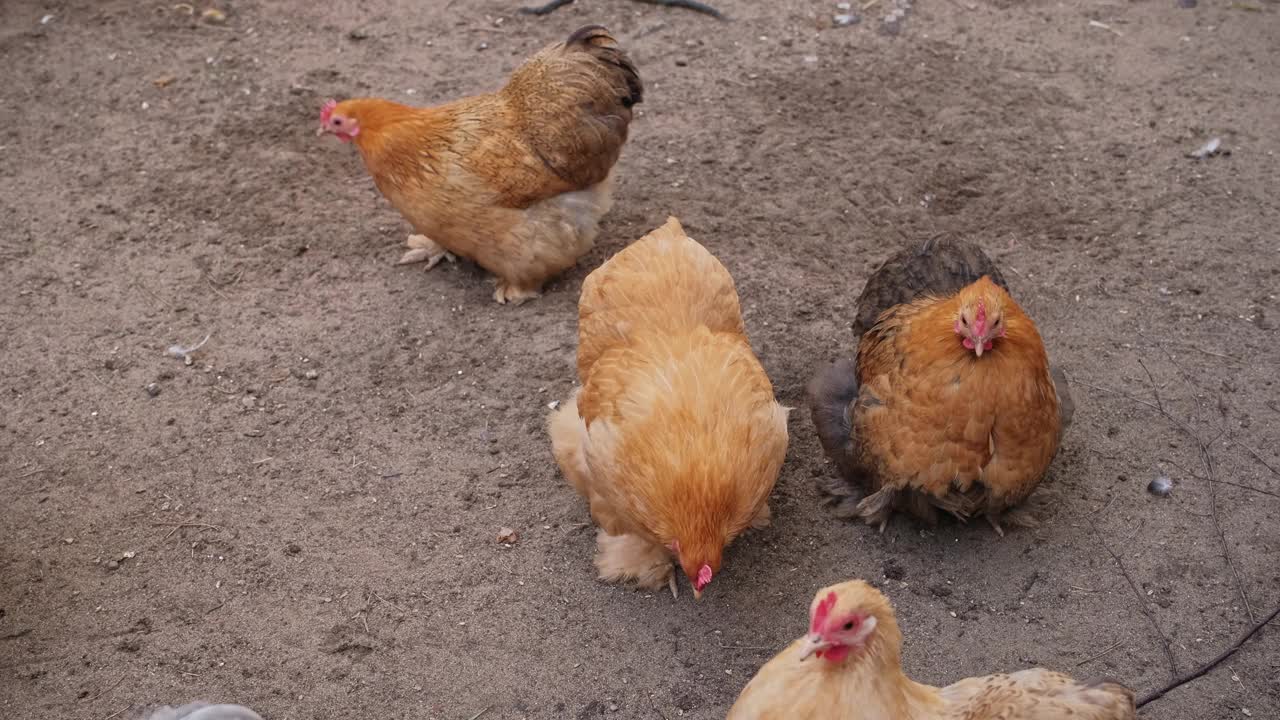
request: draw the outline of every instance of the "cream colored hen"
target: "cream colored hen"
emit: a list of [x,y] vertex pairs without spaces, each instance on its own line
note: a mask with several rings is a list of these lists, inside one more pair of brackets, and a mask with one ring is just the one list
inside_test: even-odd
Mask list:
[[749,683],[728,714],[727,720],[1063,720],[1136,720],[1134,697],[1130,690],[1113,682],[1082,684],[1063,674],[1040,668],[966,679],[941,688],[914,682],[903,673],[900,657],[902,639],[892,607],[884,595],[863,581],[853,580],[819,590],[810,607],[810,633],[793,643],[766,664]]

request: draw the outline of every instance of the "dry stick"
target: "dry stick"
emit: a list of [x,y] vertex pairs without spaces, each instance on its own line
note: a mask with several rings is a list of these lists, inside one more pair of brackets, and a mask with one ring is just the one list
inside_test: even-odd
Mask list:
[[1274,474],[1280,475],[1280,470],[1278,470],[1261,457],[1261,455],[1255,450],[1233,439],[1231,443],[1246,450],[1260,463]]
[[1095,655],[1078,662],[1077,667],[1081,666],[1098,659],[1110,653],[1120,646],[1124,641],[1122,640],[1115,643],[1106,649]]
[[1264,619],[1256,623],[1220,655],[1206,663],[1187,675],[1179,677],[1167,685],[1146,695],[1135,704],[1138,709],[1163,696],[1170,691],[1202,676],[1219,665],[1238,651],[1246,642],[1277,617],[1280,613],[1279,606]]
[[708,15],[721,20],[725,19],[723,14],[715,8],[695,0],[636,0],[639,2],[666,7],[681,8]]
[[122,675],[117,681],[91,698],[90,698],[85,702],[92,702],[100,698],[120,685],[127,676],[128,675]]
[[1142,593],[1120,559],[1111,549],[1103,538],[1092,518],[1086,515],[1087,520],[1093,529],[1098,540],[1117,565],[1139,601],[1140,608],[1145,615],[1161,641],[1162,648],[1169,663],[1171,675],[1175,680],[1178,676],[1176,660],[1172,652],[1170,641],[1165,635],[1153,613],[1150,609]]
[[1217,506],[1216,484],[1214,481],[1213,460],[1206,444],[1197,436],[1193,436],[1199,447],[1206,470],[1206,474],[1209,480],[1210,504],[1211,518],[1219,536],[1227,563],[1234,577],[1239,592],[1243,600],[1248,615],[1251,622],[1256,622],[1256,617],[1242,580],[1231,556],[1230,549],[1218,517]]
[[[1165,410],[1162,405],[1149,402],[1125,393],[1080,381],[1081,384],[1099,391],[1117,395],[1156,410],[1197,444],[1209,483],[1211,507],[1211,517],[1224,551],[1224,556],[1231,571],[1239,593],[1243,600],[1250,620],[1255,622],[1256,618],[1241,578],[1232,559],[1226,539],[1217,515],[1216,482],[1213,470],[1213,461],[1207,445],[1188,425]],[[1153,391],[1159,403],[1160,398],[1153,381]]]
[[162,542],[166,540],[183,527],[198,527],[206,529],[221,530],[219,526],[204,523],[186,522],[154,522],[152,526],[161,526],[165,527],[172,526],[172,530],[162,538]]
[[[1278,493],[1253,486],[1219,479],[1215,479],[1211,482],[1235,487],[1274,497],[1280,498],[1280,493]],[[1165,458],[1159,458],[1163,462],[1167,462],[1177,468],[1198,480],[1205,481],[1204,477],[1185,467],[1175,461]]]

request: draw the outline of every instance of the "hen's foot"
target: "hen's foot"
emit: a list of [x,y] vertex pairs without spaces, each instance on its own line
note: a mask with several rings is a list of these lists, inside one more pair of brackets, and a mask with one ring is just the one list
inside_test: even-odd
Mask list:
[[892,512],[897,493],[893,488],[886,486],[875,492],[865,497],[859,502],[856,509],[857,515],[863,519],[868,525],[878,526],[879,533],[883,533]]
[[673,586],[673,568],[671,555],[666,548],[649,542],[643,538],[632,534],[611,535],[602,530],[598,530],[595,562],[600,578],[609,582],[632,581],[641,588],[656,589],[664,585]]
[[526,289],[518,287],[501,279],[497,279],[497,287],[493,295],[494,300],[500,304],[511,303],[518,306],[528,300],[540,297],[541,293],[539,289]]
[[410,249],[405,252],[396,264],[401,265],[412,264],[426,261],[425,270],[430,270],[443,260],[456,263],[456,257],[439,245],[424,235],[416,234],[408,237],[406,244]]

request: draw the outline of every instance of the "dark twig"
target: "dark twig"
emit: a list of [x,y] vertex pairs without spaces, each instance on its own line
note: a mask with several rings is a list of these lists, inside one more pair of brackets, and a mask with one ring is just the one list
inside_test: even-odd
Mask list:
[[1261,457],[1261,455],[1255,450],[1233,439],[1232,444],[1242,448],[1249,452],[1256,460],[1273,473],[1280,476],[1280,470],[1278,470]]
[[1196,443],[1209,485],[1210,505],[1210,516],[1221,543],[1225,559],[1234,579],[1250,620],[1255,621],[1256,617],[1242,580],[1231,556],[1230,548],[1219,520],[1217,511],[1216,486],[1213,457],[1209,450],[1210,445],[1223,435],[1224,430],[1212,440],[1206,443],[1188,424],[1175,417],[1163,408],[1153,380],[1153,393],[1157,399],[1157,403],[1152,403],[1119,391],[1112,390],[1080,381],[1082,385],[1104,392],[1115,394],[1153,409],[1157,411]]
[[[1253,486],[1220,479],[1215,479],[1211,481],[1218,484],[1231,486],[1252,491],[1257,493],[1280,498],[1280,493],[1267,490]],[[1162,462],[1167,462],[1171,465],[1179,469],[1198,480],[1206,480],[1203,476],[1196,473],[1183,466],[1175,461],[1165,458],[1161,458]]]
[[529,14],[539,16],[547,15],[565,5],[571,4],[574,0],[553,0],[541,6],[520,8],[518,12],[522,14]]
[[1172,690],[1201,677],[1236,653],[1243,645],[1263,628],[1274,620],[1280,613],[1280,607],[1276,607],[1266,618],[1256,623],[1221,654],[1212,660],[1204,664],[1191,673],[1177,678],[1165,686],[1144,696],[1136,703],[1136,707],[1140,708],[1149,703],[1160,698]]
[[1159,391],[1158,386],[1153,377],[1150,371],[1143,360],[1139,357],[1138,361],[1147,376],[1151,386],[1153,395],[1156,401],[1156,405],[1161,413],[1167,413],[1164,407]]
[[643,3],[667,7],[687,9],[696,12],[708,15],[717,19],[721,20],[725,19],[724,15],[718,10],[713,7],[696,0],[635,0]]
[[[724,20],[724,15],[714,7],[695,0],[634,0],[642,3],[666,7],[686,9],[711,16],[717,19]],[[575,0],[551,0],[545,4],[540,6],[519,8],[519,13],[540,16],[547,15],[564,6],[571,4]]]
[[93,702],[107,694],[109,692],[113,690],[123,682],[127,675],[123,675],[109,686],[94,696],[88,699],[86,702]]
[[1141,591],[1121,560],[1105,541],[1093,520],[1092,517],[1086,517],[1100,543],[1111,557],[1118,567],[1139,601],[1139,607],[1150,623],[1161,642],[1162,648],[1170,666],[1171,677],[1178,678],[1176,660],[1172,652],[1170,641],[1165,635]]

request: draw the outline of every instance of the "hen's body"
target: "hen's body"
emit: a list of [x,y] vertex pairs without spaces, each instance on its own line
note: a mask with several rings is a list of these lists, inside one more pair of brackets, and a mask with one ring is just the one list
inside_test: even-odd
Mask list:
[[670,579],[672,549],[692,579],[703,564],[718,572],[723,548],[747,527],[768,522],[767,500],[779,472],[787,443],[786,410],[775,402],[771,384],[748,344],[733,280],[723,266],[700,245],[686,236],[675,219],[623,250],[587,277],[580,300],[578,370],[582,388],[551,417],[550,428],[555,456],[567,479],[589,502],[592,517],[601,529],[596,563],[602,579],[630,579],[645,587],[657,587]]
[[379,190],[423,237],[412,238],[404,261],[427,260],[433,265],[448,253],[470,258],[499,278],[495,299],[520,301],[537,295],[546,279],[573,265],[593,244],[599,220],[612,204],[612,172],[628,133],[633,105],[642,100],[642,85],[634,67],[604,27],[590,26],[575,32],[567,41],[545,48],[516,70],[502,90],[429,108],[414,108],[374,99],[348,100],[335,109],[358,119],[361,131],[353,137]]
[[844,659],[836,660],[805,655],[814,633],[791,644],[766,664],[746,686],[728,715],[726,720],[1133,720],[1137,717],[1131,690],[1111,682],[1083,684],[1063,674],[1040,669],[970,678],[939,688],[912,681],[901,669],[901,636],[892,607],[883,595],[862,581],[852,581],[820,590],[813,604],[834,594],[836,598],[832,613],[875,618],[875,627],[860,646],[852,648]]
[[[1036,326],[1008,295],[998,270],[976,245],[930,242],[892,257],[872,277],[862,295],[854,328],[861,332],[856,361],[842,361],[820,372],[808,388],[813,416],[823,446],[842,476],[826,488],[840,500],[837,512],[883,526],[893,509],[904,509],[931,523],[940,509],[962,519],[982,514],[999,530],[1002,513],[1024,501],[1037,486],[1053,458],[1072,411],[1064,376],[1051,370]],[[980,357],[960,343],[957,317],[962,301],[971,297],[991,298],[1002,307],[1005,333]],[[850,486],[857,484],[869,494],[859,503],[852,500]],[[1027,514],[1009,518],[1025,524],[1034,522]]]

